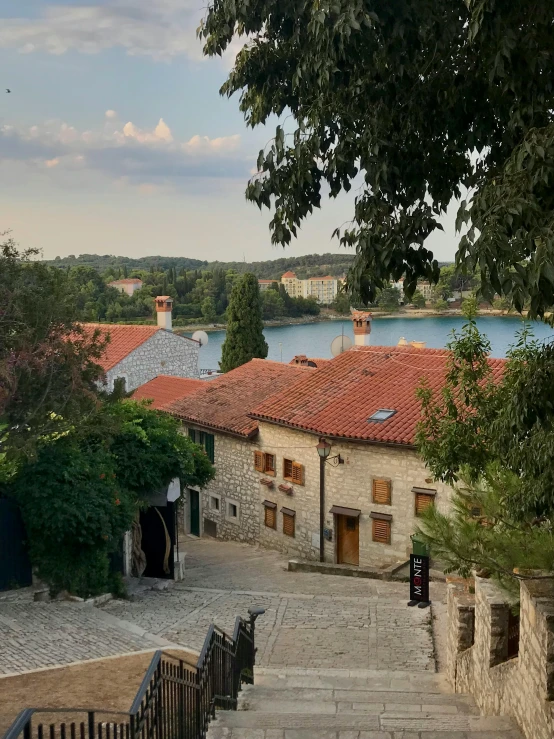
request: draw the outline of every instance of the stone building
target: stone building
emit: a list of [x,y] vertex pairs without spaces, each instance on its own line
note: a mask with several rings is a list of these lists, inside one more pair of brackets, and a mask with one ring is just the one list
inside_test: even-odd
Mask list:
[[185,431],[197,443],[201,444],[216,468],[216,477],[203,489],[188,489],[184,503],[184,531],[200,536],[205,533],[222,538],[254,542],[258,540],[260,527],[259,474],[254,467],[253,462],[259,423],[249,416],[250,411],[268,396],[295,383],[305,374],[316,370],[301,366],[296,366],[265,360],[255,359],[250,362],[209,382],[191,395],[163,408],[182,420]]
[[[166,409],[180,417],[193,435],[212,451],[217,477],[193,502],[193,522],[188,529],[222,538],[258,542],[291,555],[309,559],[320,559],[321,533],[320,516],[323,512],[324,560],[349,565],[389,565],[406,560],[421,511],[431,504],[446,512],[450,505],[451,487],[435,482],[415,448],[415,434],[421,408],[415,392],[423,378],[436,391],[443,385],[449,353],[445,350],[419,348],[409,344],[395,347],[367,346],[372,318],[362,311],[352,314],[358,345],[334,358],[319,363],[300,357],[289,367],[257,359]],[[322,441],[330,449],[329,458],[323,463],[317,450]],[[500,375],[504,360],[490,360],[495,377]]]
[[103,356],[99,361],[105,372],[107,390],[113,390],[115,381],[119,380],[123,381],[125,390],[129,392],[146,383],[161,374],[189,378],[199,378],[198,362],[200,345],[195,340],[172,333],[171,315],[172,299],[166,295],[155,298],[158,321],[158,326],[132,325],[83,324],[84,330],[91,333],[97,330],[110,337]]

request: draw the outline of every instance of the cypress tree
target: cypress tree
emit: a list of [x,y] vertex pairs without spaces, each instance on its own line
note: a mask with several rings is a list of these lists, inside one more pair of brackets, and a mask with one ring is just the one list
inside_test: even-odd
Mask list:
[[267,358],[268,346],[263,335],[262,313],[258,281],[255,275],[251,273],[245,273],[237,279],[232,290],[227,311],[227,332],[225,341],[222,348],[222,358],[219,364],[222,371],[227,372],[240,366],[254,358]]

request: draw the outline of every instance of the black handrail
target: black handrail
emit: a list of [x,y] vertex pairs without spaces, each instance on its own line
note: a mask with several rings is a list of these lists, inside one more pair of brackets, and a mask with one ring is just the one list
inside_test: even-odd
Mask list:
[[[260,608],[250,608],[248,621],[237,616],[232,637],[214,625],[210,626],[195,667],[173,655],[157,650],[154,655],[128,712],[121,712],[103,709],[60,708],[56,709],[43,708],[23,709],[2,739],[43,739],[47,736],[51,739],[205,739],[210,720],[215,716],[215,709],[236,710],[242,683],[253,683],[255,658],[255,621],[265,610]],[[45,719],[50,715],[65,714],[69,720],[65,722],[35,725],[33,719],[42,715]]]

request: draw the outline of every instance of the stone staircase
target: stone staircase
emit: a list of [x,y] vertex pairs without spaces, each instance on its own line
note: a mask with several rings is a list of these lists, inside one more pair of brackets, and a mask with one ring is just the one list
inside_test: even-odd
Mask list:
[[504,716],[480,716],[472,697],[450,693],[444,677],[433,673],[390,672],[383,670],[333,670],[286,668],[256,668],[256,685],[244,687],[240,695],[238,711],[218,711],[216,720],[209,726],[208,739],[523,739],[512,720]]

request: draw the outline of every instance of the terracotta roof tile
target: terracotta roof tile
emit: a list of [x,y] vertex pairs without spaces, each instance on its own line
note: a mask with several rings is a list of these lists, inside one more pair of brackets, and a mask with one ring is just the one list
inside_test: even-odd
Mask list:
[[[386,347],[372,346],[355,348],[343,353],[283,392],[277,392],[256,407],[251,414],[254,418],[305,430],[326,436],[394,444],[413,445],[417,421],[420,416],[420,404],[414,395],[423,376],[434,390],[439,389],[444,383],[448,351],[436,349],[418,349],[411,347]],[[397,412],[382,423],[368,422],[368,418],[379,409],[391,409]],[[501,377],[505,359],[490,359],[494,378]]]
[[256,434],[258,422],[249,416],[251,410],[270,395],[294,384],[308,373],[319,371],[303,367],[298,367],[267,360],[254,359],[240,367],[211,381],[184,400],[174,402],[164,409],[178,417],[198,425],[225,431],[248,438]]
[[[127,325],[87,323],[81,325],[84,331],[88,333],[92,333],[98,329],[101,333],[109,335],[109,342],[103,357],[98,362],[106,372],[111,369],[130,353],[154,335],[157,331],[164,330],[158,326],[150,325]],[[187,337],[179,336],[186,341],[192,340]]]
[[295,278],[296,276],[296,274],[295,273],[291,271],[287,271],[282,275],[282,279],[285,278]]
[[335,280],[336,278],[332,276],[328,275],[327,276],[313,277],[308,278],[308,280],[312,281],[324,281]]
[[148,382],[138,387],[134,392],[132,396],[134,400],[141,400],[145,399],[152,400],[151,407],[155,409],[164,409],[164,407],[193,393],[205,385],[204,381],[198,379],[186,378],[165,375],[161,375]]
[[139,283],[142,284],[142,280],[141,280],[137,278],[123,278],[125,279],[121,279],[115,280],[109,283],[109,285],[128,284],[135,284]]

